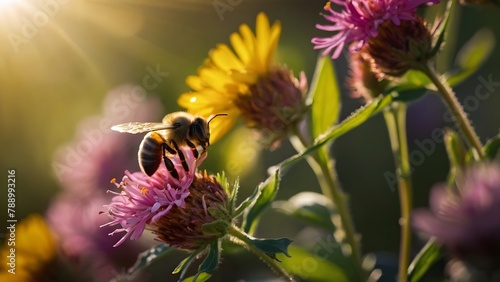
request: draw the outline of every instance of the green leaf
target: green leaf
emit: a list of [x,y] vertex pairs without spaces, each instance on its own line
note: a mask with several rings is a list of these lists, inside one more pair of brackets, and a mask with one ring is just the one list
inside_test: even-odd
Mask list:
[[340,92],[338,87],[333,64],[329,56],[320,56],[317,61],[316,68],[312,81],[309,93],[309,97],[313,99],[311,111],[311,129],[313,138],[317,137],[336,122],[338,118],[340,110]]
[[224,171],[221,173],[217,173],[216,178],[217,182],[223,187],[226,192],[227,195],[229,195],[229,202],[227,208],[228,215],[232,218],[236,217],[235,216],[234,213],[236,198],[237,200],[237,195],[239,188],[239,179],[235,179],[232,189],[227,178]]
[[495,39],[492,31],[485,29],[481,29],[462,47],[457,56],[456,63],[458,67],[458,71],[448,76],[447,82],[453,86],[463,81],[479,69],[479,68],[486,60],[494,49],[495,43]]
[[403,76],[396,80],[392,81],[386,89],[385,89],[384,95],[392,94],[395,92],[399,92],[398,96],[403,96],[402,94],[407,91],[412,91],[425,89],[425,87],[431,83],[430,79],[422,72],[417,70],[408,70]]
[[200,266],[198,270],[198,273],[199,274],[195,275],[195,281],[197,277],[203,273],[213,274],[216,270],[218,266],[220,259],[221,253],[220,255],[221,247],[221,242],[220,240],[216,240],[210,244],[209,251],[207,256]]
[[411,282],[416,282],[420,280],[430,267],[442,257],[441,248],[435,241],[432,237],[417,255],[408,268],[408,280]]
[[484,146],[484,150],[485,154],[488,158],[492,160],[496,158],[498,155],[498,154],[500,147],[500,135],[498,135],[493,138],[487,141],[487,142]]
[[331,217],[335,210],[334,206],[328,198],[321,194],[313,192],[302,192],[295,195],[286,201],[277,201],[273,203],[273,207],[279,211],[296,218],[303,220],[309,224],[315,225],[324,228],[330,232],[334,232],[335,228],[331,220]]
[[155,246],[150,249],[139,254],[138,258],[135,264],[128,270],[128,274],[135,274],[135,273],[144,269],[150,265],[155,261],[166,254],[172,249],[165,244],[160,244],[156,246]]
[[263,239],[253,238],[249,237],[250,243],[255,247],[265,253],[272,258],[278,260],[275,255],[278,254],[283,254],[290,258],[288,251],[288,246],[294,241],[287,238],[273,239]]
[[[382,111],[386,106],[390,105],[394,98],[392,95],[387,95],[373,100],[368,104],[358,109],[342,122],[332,127],[331,127],[322,134],[316,138],[312,146],[309,147],[303,151],[285,160],[279,164],[270,168],[269,169],[270,173],[275,173],[278,168],[283,173],[292,166],[310,154],[316,151],[323,146],[348,132],[362,124],[368,119]],[[274,176],[270,176],[269,179]]]
[[233,196],[233,192],[230,187],[229,183],[224,171],[220,172],[222,173],[217,173],[215,179],[216,177],[217,182],[223,187],[227,195],[229,195]]
[[442,45],[446,38],[446,34],[448,25],[450,22],[452,7],[454,1],[448,1],[447,6],[445,10],[445,13],[439,23],[434,34],[432,45],[432,49],[429,56],[432,57],[437,54],[440,50]]
[[176,274],[182,271],[188,267],[192,262],[195,257],[193,254],[195,254],[194,251],[191,255],[182,260],[179,264],[172,272],[172,274]]
[[177,267],[176,267],[172,273],[172,274],[176,274],[180,272],[180,276],[179,280],[182,280],[191,264],[193,263],[196,258],[201,252],[205,250],[205,248],[199,248],[199,249],[192,252],[188,257],[181,261]]
[[195,276],[192,276],[187,278],[181,281],[184,282],[203,282],[208,281],[208,279],[213,275],[208,273],[202,272],[204,273],[200,273]]
[[229,199],[230,207],[229,205],[229,209],[232,213],[234,210],[235,204],[237,197],[237,196],[239,189],[239,179],[236,179],[232,187]]
[[340,282],[347,282],[349,281],[343,269],[336,264],[326,259],[295,246],[289,246],[289,252],[292,258],[283,260],[282,265],[287,271],[295,276],[300,278],[300,281],[331,282],[331,281]]
[[274,199],[278,191],[280,178],[279,174],[279,170],[276,170],[273,175],[264,182],[259,185],[258,189],[258,193],[256,197],[254,202],[249,207],[246,211],[243,224],[244,230],[246,233],[253,234],[258,223],[258,219],[262,213],[271,203]]
[[260,193],[260,186],[258,186],[251,195],[247,198],[236,208],[234,213],[233,214],[233,218],[239,215],[249,207],[255,200]]

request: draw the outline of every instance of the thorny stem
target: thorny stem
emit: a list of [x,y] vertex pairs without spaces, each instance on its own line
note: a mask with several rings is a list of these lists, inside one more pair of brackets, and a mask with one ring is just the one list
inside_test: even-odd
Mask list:
[[433,66],[429,64],[421,64],[420,67],[423,72],[427,75],[436,87],[439,93],[451,111],[457,122],[467,142],[470,146],[474,148],[479,159],[484,159],[485,156],[481,142],[478,137],[475,131],[461,105],[457,99],[453,91],[444,80],[442,80],[436,72]]
[[245,233],[241,230],[234,226],[230,226],[228,229],[228,234],[232,236],[238,240],[233,242],[243,246],[255,254],[278,274],[288,279],[288,281],[295,281],[292,275],[287,272],[279,262],[257,248],[252,244],[251,240],[251,236]]
[[[363,268],[362,263],[362,255],[359,243],[359,239],[354,227],[354,222],[348,208],[348,197],[341,189],[337,181],[337,177],[333,167],[333,162],[328,154],[324,152],[324,157],[320,156],[319,150],[306,159],[317,177],[323,194],[333,202],[337,209],[337,213],[340,218],[340,224],[332,215],[332,223],[336,226],[337,230],[334,236],[339,242],[347,242],[350,249],[347,253],[350,255],[356,268],[361,281],[367,281],[366,272]],[[291,136],[290,140],[295,149],[299,152],[307,148],[310,144],[297,127],[294,127],[293,135]],[[343,235],[341,231],[345,232]]]
[[392,109],[384,112],[384,115],[389,133],[390,141],[395,163],[398,182],[398,187],[401,215],[399,223],[401,227],[401,238],[400,245],[398,282],[407,282],[408,267],[410,260],[411,234],[410,219],[410,215],[412,207],[412,201],[411,170],[410,166],[406,132],[406,105],[402,103],[395,103]]

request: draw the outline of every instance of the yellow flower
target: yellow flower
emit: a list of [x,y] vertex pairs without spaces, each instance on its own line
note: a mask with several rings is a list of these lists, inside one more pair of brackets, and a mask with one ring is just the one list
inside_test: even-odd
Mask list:
[[[231,34],[230,41],[233,49],[224,44],[220,44],[210,51],[209,56],[198,70],[198,74],[187,78],[186,83],[193,91],[182,94],[178,100],[180,106],[187,108],[188,112],[201,115],[207,118],[212,114],[227,113],[227,117],[214,120],[211,124],[211,143],[215,142],[233,127],[239,116],[243,116],[247,126],[259,129],[266,128],[269,132],[278,131],[283,131],[284,128],[267,128],[272,117],[261,113],[271,112],[278,113],[277,119],[286,121],[283,127],[287,127],[289,122],[296,122],[295,115],[291,121],[288,113],[302,109],[305,83],[294,78],[288,70],[272,63],[273,58],[278,42],[281,30],[281,26],[278,21],[270,25],[268,17],[263,13],[257,15],[255,35],[246,23],[241,25],[238,32]],[[269,143],[275,142],[278,137],[273,135]],[[296,93],[290,94],[290,87]],[[277,124],[274,119],[271,124]],[[287,112],[283,116],[282,111]]]
[[[43,219],[40,215],[32,215],[25,219],[11,231],[8,231],[7,239],[4,246],[0,250],[1,259],[3,262],[1,268],[0,281],[41,281],[40,273],[44,271],[46,266],[52,262],[56,257],[56,250],[54,237]],[[15,274],[10,273],[15,270]],[[14,267],[14,270],[8,271]],[[10,238],[15,239],[9,241]]]

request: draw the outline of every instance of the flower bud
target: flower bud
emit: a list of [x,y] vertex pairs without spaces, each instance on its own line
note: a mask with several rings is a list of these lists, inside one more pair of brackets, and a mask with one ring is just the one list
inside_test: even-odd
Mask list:
[[415,20],[402,20],[398,26],[389,21],[384,22],[378,29],[378,35],[369,39],[363,52],[369,56],[373,61],[372,68],[375,73],[380,76],[387,75],[395,77],[399,77],[412,68],[418,67],[418,63],[424,63],[431,57],[432,45],[432,36],[425,22],[422,18],[417,16]]
[[282,67],[276,67],[271,70],[267,76],[260,77],[255,84],[249,86],[248,92],[239,94],[234,103],[239,109],[246,125],[257,130],[259,134],[259,142],[266,147],[276,148],[287,135],[292,127],[302,120],[308,108],[305,104],[305,96],[307,88],[307,82],[304,74],[302,73],[300,79],[295,78],[289,69]]

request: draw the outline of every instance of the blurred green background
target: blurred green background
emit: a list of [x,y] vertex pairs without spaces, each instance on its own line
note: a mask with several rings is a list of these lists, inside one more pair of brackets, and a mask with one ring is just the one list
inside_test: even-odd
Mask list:
[[[282,33],[276,60],[289,66],[296,74],[302,69],[311,80],[318,52],[312,50],[311,37],[325,34],[315,29],[315,24],[324,21],[320,14],[325,1],[288,0],[270,1],[123,0],[74,0],[32,1],[10,0],[0,4],[0,121],[1,128],[0,169],[6,180],[8,169],[17,169],[17,219],[35,212],[43,214],[53,198],[61,189],[53,170],[53,160],[56,149],[74,140],[78,123],[87,116],[101,114],[103,97],[113,88],[127,82],[142,86],[149,69],[158,69],[169,74],[148,95],[159,95],[166,114],[180,109],[176,103],[178,95],[189,90],[184,82],[187,75],[194,74],[210,49],[218,43],[227,43],[230,33],[236,31],[241,23],[248,23],[253,29],[258,11],[266,11],[271,21],[278,20],[282,22]],[[340,180],[349,197],[357,229],[362,235],[364,252],[397,253],[399,241],[398,213],[399,209],[397,193],[387,183],[383,173],[394,170],[386,128],[382,117],[378,116],[335,142],[333,151]],[[488,28],[500,39],[499,10],[460,6],[455,9],[448,43],[439,61],[441,69],[451,66],[459,48],[479,29]],[[410,151],[420,150],[416,140],[428,139],[435,129],[453,125],[443,119],[445,108],[437,96],[428,95],[410,106],[408,117]],[[437,143],[435,151],[427,155],[421,164],[414,167],[415,206],[426,206],[429,190],[434,183],[444,180],[449,167],[442,143]],[[237,146],[246,139],[246,132],[238,130],[209,148],[209,158],[202,166],[211,172],[226,170],[231,177],[237,177],[228,164],[241,161],[242,168],[248,159],[238,158]],[[483,141],[499,133],[500,119],[500,88],[495,86],[487,100],[482,101],[468,113]],[[242,197],[250,194],[254,187],[267,176],[266,169],[294,153],[290,145],[286,142],[275,152],[255,152],[256,158],[246,170],[241,170]],[[283,179],[278,199],[286,199],[303,190],[320,191],[310,167],[304,162],[292,169]],[[286,219],[283,215],[270,211],[264,217],[258,231],[258,236],[293,237],[306,226],[297,220]],[[473,95],[481,77],[500,82],[500,52],[495,50],[487,63],[475,74],[455,89],[460,100]],[[342,90],[342,119],[362,105],[361,101],[350,98],[344,83],[347,71],[345,56],[334,62]],[[0,219],[2,227],[6,219],[6,199],[0,202]],[[232,8],[219,14],[215,7],[222,2]],[[250,259],[251,263],[261,267],[257,259]],[[44,10],[45,18],[39,14]]]

